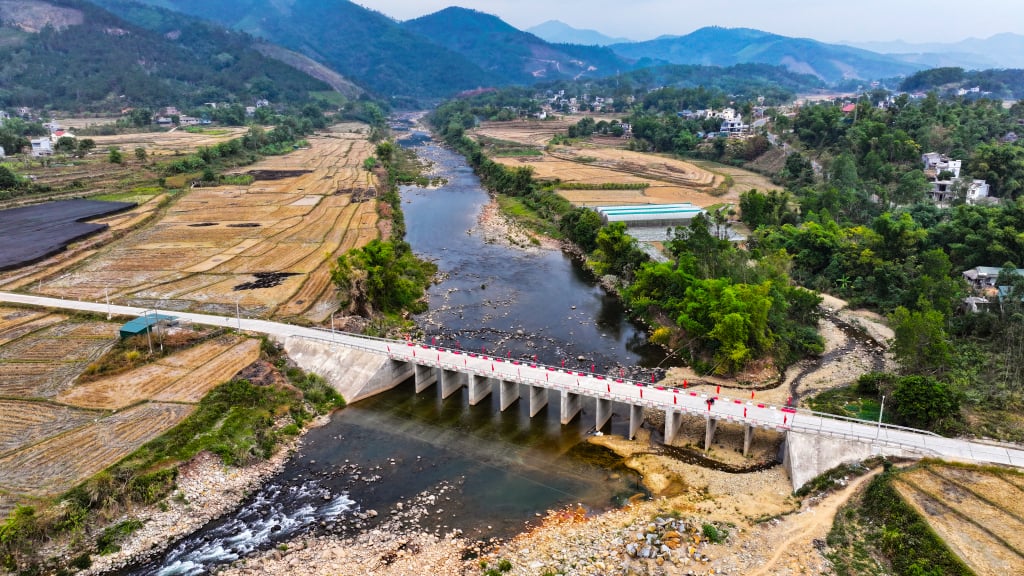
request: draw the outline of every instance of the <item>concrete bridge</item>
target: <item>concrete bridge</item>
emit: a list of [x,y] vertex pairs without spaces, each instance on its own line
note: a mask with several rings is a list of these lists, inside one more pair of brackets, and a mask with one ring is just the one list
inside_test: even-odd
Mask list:
[[[418,343],[371,338],[255,319],[163,311],[193,323],[235,328],[265,334],[282,343],[287,353],[303,368],[323,376],[351,403],[414,379],[417,394],[436,384],[442,398],[448,398],[467,387],[469,404],[475,405],[492,394],[498,394],[500,410],[506,410],[517,401],[528,402],[530,416],[537,415],[549,402],[558,401],[563,425],[580,415],[584,396],[596,401],[595,428],[602,429],[612,416],[614,402],[629,407],[629,437],[633,437],[643,422],[645,409],[665,413],[664,441],[670,445],[677,437],[684,414],[705,418],[705,446],[710,446],[719,423],[728,422],[744,427],[744,455],[748,452],[755,427],[786,433],[784,463],[795,489],[817,475],[841,463],[881,455],[912,457],[934,457],[959,461],[1024,467],[1024,451],[1017,448],[941,437],[925,431],[834,416],[783,406],[776,406],[726,393],[710,395],[589,372],[583,372]],[[74,301],[0,292],[0,302],[7,302],[120,315],[141,316],[156,312],[151,309]]]

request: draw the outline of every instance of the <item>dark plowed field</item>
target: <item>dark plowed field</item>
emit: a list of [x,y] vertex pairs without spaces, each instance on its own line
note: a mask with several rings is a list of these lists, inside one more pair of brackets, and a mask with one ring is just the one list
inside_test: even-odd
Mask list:
[[0,270],[8,270],[41,260],[66,248],[68,244],[106,229],[108,225],[83,222],[89,219],[101,217],[135,207],[135,203],[109,202],[77,199],[29,206],[0,211]]

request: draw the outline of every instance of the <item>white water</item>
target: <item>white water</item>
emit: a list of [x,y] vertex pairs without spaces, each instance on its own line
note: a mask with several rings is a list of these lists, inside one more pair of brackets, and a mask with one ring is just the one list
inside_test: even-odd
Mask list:
[[286,539],[315,523],[336,521],[357,507],[347,494],[333,494],[314,481],[307,481],[297,486],[268,485],[261,490],[252,501],[233,514],[230,520],[207,531],[201,531],[178,544],[168,555],[162,567],[156,572],[156,576],[192,576],[207,573],[211,565],[229,563],[254,551],[270,542],[272,537],[276,540]]

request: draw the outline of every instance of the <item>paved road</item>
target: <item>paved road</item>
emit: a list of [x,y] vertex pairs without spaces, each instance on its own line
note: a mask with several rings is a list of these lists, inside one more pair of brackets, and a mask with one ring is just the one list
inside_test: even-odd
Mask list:
[[[378,339],[262,320],[171,311],[162,312],[194,323],[235,328],[282,338],[297,336],[386,355],[393,359],[509,381],[663,410],[672,410],[771,429],[845,438],[875,445],[895,446],[929,455],[955,460],[1002,464],[1024,467],[1024,450],[942,437],[927,432],[889,425],[883,425],[762,403],[755,398],[732,396],[722,394],[710,395],[627,380],[616,376],[574,371],[418,343]],[[155,310],[93,302],[84,302],[0,292],[0,301],[64,309],[132,316],[152,314]]]

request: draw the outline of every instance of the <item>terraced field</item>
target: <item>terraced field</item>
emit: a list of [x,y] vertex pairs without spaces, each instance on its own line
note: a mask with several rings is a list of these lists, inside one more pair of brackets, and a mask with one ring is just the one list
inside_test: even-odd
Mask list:
[[174,310],[233,312],[237,303],[248,315],[295,317],[308,313],[321,321],[331,313],[321,305],[335,295],[329,281],[329,263],[341,252],[379,237],[375,202],[352,202],[373,195],[366,192],[373,185],[362,163],[374,152],[360,125],[345,125],[310,140],[311,148],[264,160],[248,169],[256,179],[251,185],[198,188],[175,200],[156,223],[80,260],[62,277],[24,286],[38,293],[101,301],[108,292],[115,302]]
[[1010,574],[1024,574],[1024,474],[1009,470],[962,468],[951,465],[928,464],[900,475],[894,484],[902,496],[915,507],[958,556],[979,576],[1006,576]]
[[53,398],[71,386],[76,378],[88,364],[97,359],[112,346],[117,333],[118,325],[104,322],[62,322],[63,317],[55,315],[37,317],[0,333],[0,397],[25,399],[34,398]]
[[148,403],[101,419],[96,422],[14,452],[0,458],[0,489],[31,496],[44,496],[56,494],[103,470],[181,421],[191,413],[195,406],[182,404]]

